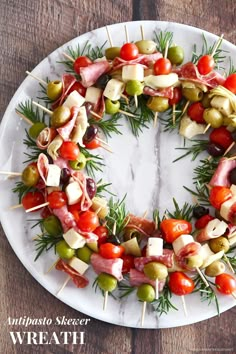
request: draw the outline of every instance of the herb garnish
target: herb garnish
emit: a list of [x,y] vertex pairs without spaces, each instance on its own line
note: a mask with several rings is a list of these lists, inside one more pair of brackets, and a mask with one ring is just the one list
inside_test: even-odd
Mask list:
[[62,236],[57,237],[47,234],[41,234],[43,235],[39,235],[35,240],[36,245],[36,251],[37,253],[35,258],[34,261],[36,261],[40,256],[43,252],[47,252],[48,251],[53,247],[54,247],[55,254],[56,252],[55,247],[58,242],[64,239],[63,238]]
[[208,280],[208,284],[209,282],[210,286],[207,286],[199,275],[194,279],[195,284],[195,288],[196,288],[194,292],[200,292],[201,300],[202,301],[207,301],[209,306],[214,301],[217,309],[218,317],[220,314],[219,305],[217,297],[214,291],[211,286],[215,286],[215,284]]
[[206,148],[210,141],[201,139],[195,140],[194,139],[192,140],[193,144],[191,146],[185,147],[176,148],[176,150],[181,150],[186,151],[184,154],[174,160],[173,162],[176,162],[185,157],[189,155],[192,155],[191,161],[194,161],[198,156],[198,155],[204,151],[206,151]]
[[89,176],[94,177],[95,177],[95,171],[99,171],[102,172],[102,167],[105,166],[103,162],[103,158],[101,156],[92,154],[86,149],[82,147],[80,147],[81,154],[82,153],[83,153],[87,160],[86,163],[86,171]]
[[178,309],[172,304],[170,300],[172,296],[172,293],[169,288],[168,285],[165,285],[162,291],[159,295],[158,299],[154,300],[152,303],[156,312],[161,316],[164,312],[166,314],[172,309],[178,311]]
[[173,39],[173,32],[165,31],[160,31],[160,33],[157,33],[155,30],[154,35],[154,40],[157,44],[157,51],[161,52],[164,56],[165,49],[168,41],[168,46],[170,47],[172,43]]
[[118,134],[122,135],[118,128],[119,127],[122,125],[118,123],[118,122],[120,118],[118,115],[114,115],[107,119],[103,119],[105,118],[99,120],[93,119],[89,119],[89,124],[97,126],[103,133],[106,137],[112,137],[112,133]]
[[109,208],[109,213],[105,218],[107,222],[106,226],[112,235],[114,226],[115,225],[116,232],[116,236],[118,237],[122,235],[121,234],[126,225],[128,224],[129,220],[128,213],[126,210],[125,201],[126,195],[125,195],[122,200],[120,200],[114,201],[113,198],[110,199],[108,204]]
[[174,197],[173,200],[173,201],[175,209],[172,213],[168,209],[166,212],[169,218],[177,219],[182,220],[186,220],[190,222],[192,218],[192,214],[194,206],[193,206],[188,203],[186,201],[181,209]]

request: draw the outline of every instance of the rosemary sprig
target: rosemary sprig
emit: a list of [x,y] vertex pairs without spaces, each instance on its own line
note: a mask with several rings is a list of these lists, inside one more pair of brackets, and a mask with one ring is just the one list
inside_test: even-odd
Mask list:
[[159,118],[164,128],[164,132],[172,132],[177,129],[179,129],[180,122],[183,114],[183,109],[186,102],[183,98],[176,106],[175,111],[175,120],[173,120],[173,111],[172,107],[170,108],[166,111],[159,115]]
[[173,200],[173,201],[175,209],[172,213],[168,209],[166,212],[169,218],[177,219],[182,220],[186,220],[190,222],[192,218],[192,214],[194,206],[189,204],[190,203],[185,202],[181,209],[174,197]]
[[152,304],[153,305],[156,312],[159,313],[160,317],[163,313],[167,314],[171,309],[178,311],[178,310],[171,302],[172,293],[169,288],[168,285],[165,285],[162,292],[159,295],[158,299],[153,301]]
[[231,56],[230,58],[229,56],[229,70],[227,76],[229,76],[231,74],[236,73],[236,68],[233,63],[232,60]]
[[217,167],[219,162],[219,158],[215,158],[211,157],[213,158],[207,158],[203,160],[200,160],[199,165],[194,169],[193,176],[193,180],[196,184],[197,181],[200,185],[204,185],[209,183]]
[[98,171],[102,172],[102,166],[105,166],[103,162],[102,163],[103,159],[101,156],[92,154],[86,149],[82,147],[80,147],[80,151],[85,155],[86,159],[88,159],[86,162],[86,171],[89,176],[94,177],[95,177],[95,172]]
[[[227,254],[227,258],[235,272],[236,272],[236,256],[228,256]],[[229,251],[231,252],[233,250],[232,247]]]
[[120,293],[119,299],[120,297],[120,299],[129,295],[137,288],[133,286],[131,286],[129,285],[128,280],[127,278],[124,278],[124,280],[118,283],[118,289]]
[[22,181],[18,181],[17,183],[16,181],[15,187],[12,189],[13,193],[17,193],[18,195],[18,200],[20,204],[22,199],[22,198],[27,192],[35,190],[34,189],[34,188],[26,186]]
[[217,297],[214,291],[211,286],[215,286],[215,284],[208,280],[208,282],[210,285],[210,286],[206,286],[206,285],[200,276],[199,275],[194,279],[195,285],[195,291],[193,292],[200,292],[201,300],[202,301],[207,301],[209,306],[212,302],[215,302],[216,307],[218,315],[219,316],[220,314],[219,305]]
[[96,196],[100,197],[104,197],[103,193],[106,192],[104,193],[109,193],[111,195],[115,196],[115,194],[114,194],[106,188],[112,185],[112,183],[102,183],[102,179],[101,179],[96,183],[97,185],[97,189]]
[[17,109],[15,110],[27,118],[33,123],[41,122],[45,123],[45,112],[41,112],[38,107],[33,106],[32,100],[28,100],[19,104]]
[[186,147],[174,148],[177,150],[187,151],[185,153],[174,160],[173,162],[176,162],[185,157],[189,155],[192,155],[191,161],[193,161],[197,158],[199,154],[206,150],[206,147],[209,142],[208,140],[198,139],[194,140],[191,140],[191,143],[192,142],[190,146]]
[[161,222],[160,213],[158,209],[154,209],[153,214],[153,220],[155,223],[156,229],[159,229],[159,226]]
[[57,237],[50,235],[46,234],[42,234],[44,235],[41,235],[35,239],[35,248],[37,253],[35,258],[34,261],[35,261],[40,257],[43,252],[46,252],[49,251],[53,246],[55,251],[56,244],[60,241],[63,240],[63,237]]
[[120,200],[114,201],[111,197],[108,204],[109,208],[109,213],[106,217],[107,222],[106,226],[111,234],[113,233],[114,224],[116,224],[116,235],[119,239],[123,230],[128,223],[129,222],[128,213],[126,210],[125,201],[126,195],[125,195],[122,200]]
[[182,187],[193,195],[191,196],[194,196],[198,203],[202,205],[203,206],[210,206],[209,197],[209,191],[206,185],[202,185],[197,180],[195,184],[196,189],[195,191],[185,186]]
[[42,151],[40,150],[36,144],[35,140],[34,140],[30,137],[28,132],[25,129],[26,134],[26,138],[23,141],[27,148],[27,150],[29,149],[32,151],[29,153],[25,152],[23,153],[27,156],[27,160],[24,161],[24,163],[35,161],[37,160],[39,155]]
[[165,50],[167,43],[168,41],[169,43],[169,47],[171,46],[173,39],[173,32],[165,31],[160,31],[158,34],[155,30],[154,35],[154,40],[157,44],[157,50],[163,54],[164,55]]
[[114,115],[107,119],[96,120],[94,119],[89,119],[89,124],[97,126],[104,134],[107,137],[112,137],[112,133],[122,135],[122,134],[118,128],[119,127],[122,125],[118,123],[118,122],[120,118],[118,115]]

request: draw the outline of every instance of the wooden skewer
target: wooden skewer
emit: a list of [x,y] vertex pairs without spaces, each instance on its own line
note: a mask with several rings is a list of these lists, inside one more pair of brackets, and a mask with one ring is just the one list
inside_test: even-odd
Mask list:
[[181,117],[182,116],[185,114],[185,113],[190,103],[190,101],[187,101],[182,111]]
[[103,310],[104,312],[106,310],[108,298],[108,291],[105,291],[104,295]]
[[166,43],[164,55],[164,58],[167,58],[167,56],[169,45],[169,39]]
[[212,125],[208,124],[205,129],[203,133],[204,135],[210,127]]
[[141,37],[143,41],[145,38],[144,33],[144,29],[142,24],[140,27],[141,33]]
[[44,85],[47,86],[47,82],[36,76],[30,72],[28,71],[26,71],[26,74],[30,76]]
[[116,220],[115,223],[114,223],[112,232],[114,236],[116,233]]
[[213,57],[216,51],[220,45],[224,36],[224,35],[223,33],[215,44],[213,48],[213,50],[211,56]]
[[0,174],[4,175],[15,176],[20,176],[23,174],[20,172],[16,172],[4,171],[0,171]]
[[125,24],[125,32],[126,38],[126,42],[129,43],[129,35],[127,26]]
[[153,125],[155,129],[157,125],[158,116],[158,112],[155,112],[154,118],[154,122]]
[[184,313],[186,317],[188,316],[187,309],[184,296],[183,294],[181,297],[181,299],[184,311]]
[[138,108],[138,100],[137,95],[134,95],[135,107]]
[[40,209],[45,206],[49,205],[49,202],[46,202],[44,203],[31,208],[25,210],[26,213],[28,213],[35,210]]
[[108,38],[110,45],[110,47],[113,47],[113,43],[112,39],[108,26],[106,26],[106,29]]
[[111,153],[112,153],[114,152],[110,149],[112,148],[110,148],[106,145],[102,145],[104,144],[100,143],[100,147],[107,151]]
[[95,212],[95,214],[98,214],[102,209],[102,207],[99,207]]
[[108,143],[105,141],[97,137],[96,136],[96,140],[97,140],[103,144],[108,146],[109,147],[110,147]]
[[228,152],[232,149],[235,144],[234,140],[227,149],[223,155],[224,156],[228,154]]
[[210,286],[206,279],[203,275],[201,271],[197,266],[196,269],[199,275],[203,281],[207,288],[208,287]]
[[228,267],[234,275],[235,273],[235,272],[227,256],[225,254],[223,258],[226,263]]
[[159,297],[159,287],[158,289],[159,285],[159,281],[157,278],[156,280],[155,284],[156,282],[155,287],[155,299],[158,299]]
[[45,236],[45,233],[41,233],[43,234],[40,234],[32,238],[32,241],[34,241],[43,236],[44,234]]
[[123,110],[118,109],[120,110],[117,111],[128,116],[133,117],[137,117],[137,116],[131,113],[127,112]]
[[146,309],[147,302],[145,301],[144,300],[142,308],[141,321],[141,327],[143,327],[144,323],[144,321]]
[[23,207],[23,204],[17,204],[19,205],[14,205],[9,208],[11,210]]
[[16,110],[15,111],[17,115],[18,115],[26,122],[30,125],[34,125],[32,124],[34,123],[27,118],[21,113]]
[[142,218],[146,218],[147,214],[148,214],[148,210],[147,210],[143,213]]
[[97,112],[91,111],[90,111],[91,114],[99,119],[101,119],[103,118],[96,113]]
[[176,117],[175,111],[176,109],[176,104],[173,104],[172,109],[172,119],[173,125],[175,125]]
[[38,107],[40,108],[50,115],[54,114],[53,113],[52,111],[48,109],[44,106],[34,101],[32,101],[32,105],[33,104]]
[[46,275],[47,274],[54,268],[60,258],[58,258],[50,267],[44,274]]
[[121,94],[121,98],[122,96],[125,100],[127,104],[129,104],[129,100],[127,96],[123,94]]
[[60,295],[59,294],[65,287],[69,281],[70,280],[70,276],[69,275],[59,290],[57,291],[56,296]]
[[234,291],[231,295],[233,296],[236,301],[236,293]]
[[62,54],[68,59],[73,62],[75,62],[75,61],[71,56],[64,52]]

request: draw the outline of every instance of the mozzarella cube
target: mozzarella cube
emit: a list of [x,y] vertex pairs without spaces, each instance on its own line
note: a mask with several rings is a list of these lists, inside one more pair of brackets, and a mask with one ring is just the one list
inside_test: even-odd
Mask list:
[[85,272],[89,267],[89,265],[78,258],[76,257],[72,257],[69,261],[68,263],[70,267],[71,267],[80,274],[83,275]]
[[175,254],[177,254],[178,256],[179,251],[185,246],[190,243],[195,242],[193,236],[188,234],[184,234],[180,236],[172,243],[172,244]]
[[126,65],[122,67],[122,81],[125,82],[132,80],[137,80],[142,82],[144,79],[144,69],[142,65],[138,64],[133,64],[135,65]]
[[89,102],[93,104],[96,104],[99,100],[102,94],[102,90],[98,88],[92,86],[87,88],[85,98],[85,102]]
[[158,256],[163,254],[163,239],[155,237],[149,237],[148,240],[146,252],[147,256]]
[[124,91],[125,84],[123,82],[116,79],[112,79],[108,81],[108,82],[103,93],[104,96],[113,101],[119,100],[123,91]]
[[63,234],[63,237],[66,242],[72,249],[76,249],[80,248],[84,246],[86,242],[86,239],[78,233],[72,228],[67,231],[67,232]]
[[65,192],[67,196],[68,200],[68,205],[72,205],[77,203],[80,199],[82,195],[82,191],[80,186],[78,182],[74,181],[74,182],[68,184],[65,189]]
[[231,193],[232,191],[233,196],[236,196],[236,185],[232,184],[230,188]]
[[74,106],[80,107],[84,104],[85,100],[86,99],[75,90],[68,95],[68,96],[62,106],[68,107],[70,109]]
[[53,164],[49,164],[48,167],[48,171],[46,181],[46,186],[53,187],[58,187],[60,184],[60,180],[61,170],[58,166]]
[[209,257],[210,257],[215,254],[211,251],[211,250],[208,244],[206,244],[208,243],[204,244],[201,248],[199,253],[203,260],[204,263]]
[[212,107],[213,107],[219,110],[223,115],[228,116],[232,113],[232,109],[229,98],[220,96],[214,96],[210,103]]

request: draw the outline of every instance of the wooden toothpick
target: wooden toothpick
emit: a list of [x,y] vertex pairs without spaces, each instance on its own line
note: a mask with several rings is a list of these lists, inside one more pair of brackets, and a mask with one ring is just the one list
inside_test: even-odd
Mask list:
[[108,291],[105,291],[104,295],[103,310],[104,312],[106,310],[108,298]]
[[64,52],[62,53],[63,55],[64,56],[68,59],[73,62],[75,62],[75,61],[71,56]]
[[36,76],[30,72],[28,71],[26,71],[26,74],[30,76],[36,80],[41,83],[45,86],[47,86],[47,82]]
[[160,280],[156,279],[155,284],[155,299],[158,299],[159,297],[159,281]]
[[108,26],[106,26],[106,29],[108,38],[110,45],[110,47],[113,47],[113,43],[112,39]]
[[48,204],[49,206],[49,202],[46,202],[44,203],[31,208],[25,210],[26,213],[30,213],[29,212],[37,210],[42,208],[43,207],[47,206]]
[[44,106],[34,101],[32,101],[32,105],[33,104],[41,109],[50,115],[54,114],[53,113],[52,111],[48,109]]
[[204,135],[211,126],[211,124],[208,124],[203,132]]
[[23,204],[17,204],[19,205],[14,205],[9,208],[11,210],[19,208],[22,208],[23,206]]
[[158,116],[158,112],[155,112],[154,118],[154,122],[153,125],[155,129],[157,125]]
[[140,27],[141,33],[141,37],[143,41],[145,38],[144,33],[144,29],[142,24]]
[[223,156],[227,155],[230,150],[232,149],[235,144],[235,141],[233,141],[224,153]]
[[207,288],[208,287],[210,286],[206,279],[203,275],[201,271],[197,266],[196,269],[199,275],[203,281]]
[[59,257],[50,267],[44,274],[46,275],[47,274],[55,267],[57,263],[60,259]]
[[188,316],[187,309],[184,296],[183,294],[181,297],[181,299],[184,311],[184,313],[186,317]]
[[56,296],[58,296],[61,291],[65,288],[70,279],[70,277],[69,275],[59,290],[57,291]]
[[227,256],[225,254],[223,258],[231,272],[234,274],[235,274],[235,272]]
[[4,175],[15,176],[20,176],[23,174],[20,172],[16,172],[4,171],[0,171],[0,174]]
[[124,26],[125,28],[126,42],[129,43],[129,35],[127,26],[126,25]]
[[146,308],[147,303],[145,300],[143,303],[141,317],[141,327],[143,327],[144,323]]
[[16,114],[22,118],[27,124],[32,125],[33,125],[33,122],[31,121],[21,113],[19,111],[15,110]]

